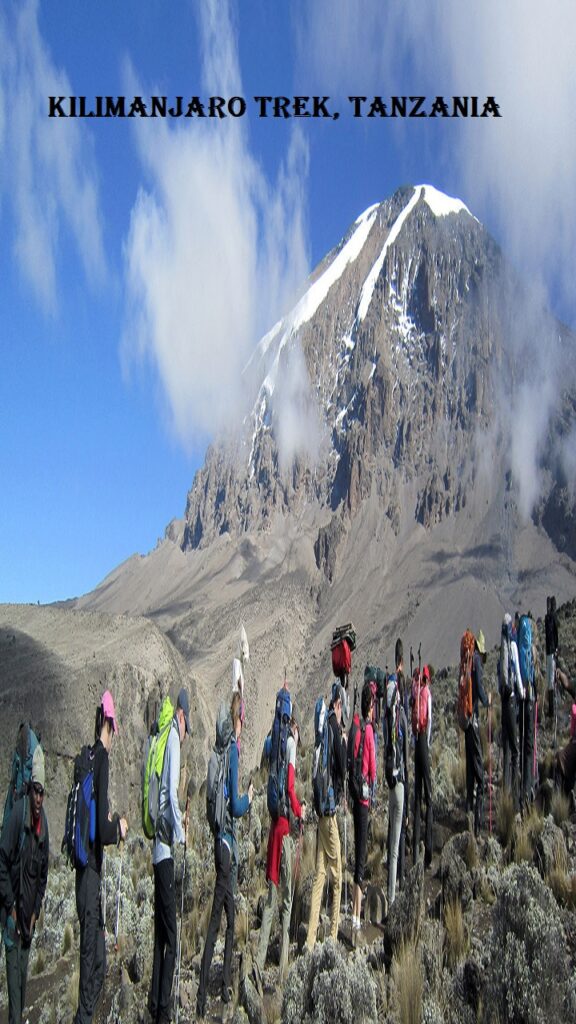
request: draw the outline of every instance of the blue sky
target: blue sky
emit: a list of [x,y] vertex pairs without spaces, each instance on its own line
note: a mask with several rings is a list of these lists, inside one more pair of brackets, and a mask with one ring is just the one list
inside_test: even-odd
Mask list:
[[[532,0],[486,1],[471,8],[457,0],[356,0],[277,3],[267,0],[144,1],[4,0],[0,16],[0,601],[53,601],[85,593],[131,553],[151,550],[171,518],[183,515],[188,488],[214,431],[235,421],[241,370],[257,340],[285,310],[307,274],[365,208],[407,183],[429,182],[466,202],[557,315],[576,326],[572,271],[576,254],[574,4],[553,0],[545,8]],[[247,114],[227,121],[48,119],[48,95],[245,96]],[[353,119],[348,95],[496,96],[501,119]],[[257,118],[254,95],[328,95],[339,120]]]

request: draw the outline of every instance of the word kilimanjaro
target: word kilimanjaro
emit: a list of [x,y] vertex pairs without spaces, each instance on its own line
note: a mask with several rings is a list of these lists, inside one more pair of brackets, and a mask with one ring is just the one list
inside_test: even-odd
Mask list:
[[[207,118],[222,120],[229,117],[236,118],[243,117],[248,111],[248,101],[242,96],[225,97],[173,96],[130,97],[120,96],[53,96],[48,96],[48,117],[53,118]],[[392,96],[386,99],[382,97],[348,96],[353,118],[367,117],[373,118],[472,117],[501,117],[500,108],[494,97],[460,96],[449,97],[437,96],[432,100],[424,96]],[[287,119],[295,117],[316,118],[339,120],[340,112],[329,108],[330,96],[256,96],[252,98],[259,118]]]

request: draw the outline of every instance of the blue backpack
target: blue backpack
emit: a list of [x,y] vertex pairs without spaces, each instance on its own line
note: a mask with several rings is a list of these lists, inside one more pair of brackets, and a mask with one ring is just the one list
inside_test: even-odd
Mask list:
[[333,736],[330,721],[331,712],[327,709],[323,696],[316,701],[314,718],[315,738],[315,744],[312,781],[314,805],[318,817],[335,815],[336,807],[334,788],[331,771],[332,763]]
[[96,803],[94,791],[94,749],[86,744],[81,750],[74,763],[74,781],[68,796],[65,823],[65,830],[61,849],[66,855],[72,868],[85,868],[88,863],[89,850],[96,838]]
[[28,793],[31,781],[33,756],[40,739],[29,724],[21,723],[18,732],[15,750],[13,754],[9,786],[5,802],[2,824],[2,831],[5,827],[10,817],[14,803]]
[[267,804],[269,812],[273,820],[277,820],[280,816],[289,817],[287,789],[287,744],[290,733],[289,727],[292,713],[292,705],[290,693],[284,685],[277,694],[275,712],[271,735],[269,762],[269,774],[267,792]]
[[534,673],[534,669],[532,655],[532,632],[530,618],[526,615],[521,615],[518,630],[518,647],[520,670],[523,685],[526,689],[527,697],[532,691],[532,686]]

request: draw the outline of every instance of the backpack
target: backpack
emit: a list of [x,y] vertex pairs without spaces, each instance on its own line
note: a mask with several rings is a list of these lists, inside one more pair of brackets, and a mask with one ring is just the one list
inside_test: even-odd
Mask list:
[[472,684],[472,669],[475,646],[475,637],[468,628],[461,637],[460,652],[460,662],[457,707],[457,717],[458,723],[462,730],[466,731],[471,722],[473,713]]
[[151,839],[155,837],[158,821],[160,797],[160,790],[164,758],[167,742],[174,714],[174,708],[168,695],[162,703],[158,720],[153,727],[146,746],[142,776],[142,826],[146,838]]
[[332,729],[330,725],[330,718],[331,712],[327,709],[323,696],[316,701],[314,718],[315,736],[315,745],[312,777],[314,806],[318,817],[333,815],[336,809],[334,789],[331,772],[333,742]]
[[428,723],[428,707],[429,689],[425,678],[423,674],[419,672],[415,672],[412,684],[411,703],[411,719],[412,731],[415,737],[426,731]]
[[94,843],[96,836],[96,803],[94,791],[94,771],[95,749],[86,744],[75,758],[73,783],[68,796],[66,809],[65,828],[61,849],[66,856],[72,868],[83,868],[87,866],[90,846]]
[[206,789],[206,804],[207,818],[212,834],[217,838],[224,829],[227,815],[228,791],[228,781],[230,753],[233,736],[232,723],[227,702],[222,702],[218,715],[216,730],[216,742],[209,758]]
[[28,793],[31,780],[33,755],[40,738],[28,723],[21,723],[18,730],[17,738],[12,760],[9,785],[5,801],[2,823],[2,831],[6,825],[10,817],[14,803]]
[[[362,766],[365,740],[366,722],[361,718],[358,722],[355,717],[348,737],[347,754],[347,768],[349,793],[354,801],[365,800],[369,798],[369,788],[362,772]],[[356,738],[359,732],[360,734],[358,749],[355,754]]]
[[385,776],[388,787],[392,789],[396,786],[398,779],[399,756],[398,743],[399,725],[397,709],[398,699],[398,689],[396,679],[390,681],[390,694],[386,701],[386,737],[385,760]]
[[527,615],[521,615],[518,630],[518,649],[521,679],[526,691],[527,697],[532,691],[533,675],[534,669],[532,657],[532,634],[531,621]]
[[290,733],[290,722],[292,711],[292,705],[290,693],[284,685],[277,694],[274,718],[271,735],[268,784],[267,789],[267,804],[269,813],[274,821],[280,816],[288,818],[289,814],[287,791],[287,744]]
[[336,678],[342,680],[350,674],[352,663],[351,655],[356,646],[356,633],[353,625],[350,623],[336,629],[333,633],[331,644],[332,664],[333,672]]

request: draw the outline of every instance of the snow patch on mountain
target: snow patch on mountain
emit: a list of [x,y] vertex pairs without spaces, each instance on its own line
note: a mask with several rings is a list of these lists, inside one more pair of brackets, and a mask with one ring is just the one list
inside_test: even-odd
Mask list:
[[423,190],[423,198],[435,216],[440,217],[446,216],[452,213],[457,213],[464,212],[471,216],[470,210],[467,207],[461,200],[449,196],[430,185],[421,185],[416,187],[418,191]]
[[397,238],[404,223],[420,197],[420,189],[415,189],[409,201],[392,226],[379,256],[372,268],[362,288],[359,303],[357,317],[358,324],[363,321],[368,311],[372,298],[375,286],[381,272],[387,252]]

